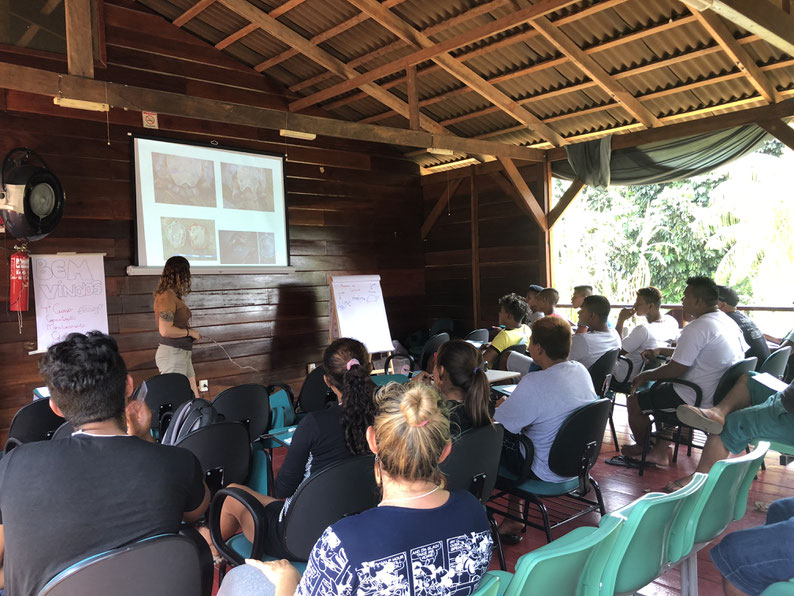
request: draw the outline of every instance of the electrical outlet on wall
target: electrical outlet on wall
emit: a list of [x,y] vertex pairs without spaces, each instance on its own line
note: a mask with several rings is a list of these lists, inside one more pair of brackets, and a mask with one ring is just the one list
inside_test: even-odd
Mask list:
[[199,391],[202,392],[208,392],[209,390],[208,380],[200,380],[198,384]]
[[307,366],[307,373],[311,373],[316,367],[316,364],[314,363],[309,363]]

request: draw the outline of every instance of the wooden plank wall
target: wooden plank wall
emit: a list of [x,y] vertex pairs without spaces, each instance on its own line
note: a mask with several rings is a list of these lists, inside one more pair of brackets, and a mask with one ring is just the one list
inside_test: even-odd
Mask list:
[[[528,285],[532,283],[545,284],[543,234],[537,225],[493,179],[499,172],[478,175],[476,187],[479,201],[480,325],[486,327],[497,323],[498,299],[511,291],[524,295]],[[471,207],[471,185],[468,178],[464,178],[448,205],[431,230],[425,242],[425,265],[427,289],[426,302],[430,322],[441,317],[450,317],[454,320],[456,333],[462,335],[473,329],[474,321],[472,302]],[[434,183],[423,185],[424,215],[428,214],[444,191],[447,184],[441,175],[434,175]],[[530,165],[519,169],[535,197],[542,198],[543,181],[543,169],[541,165]]]
[[[288,144],[273,131],[161,115],[158,135],[287,154],[286,181],[293,274],[196,276],[187,303],[194,310],[193,326],[222,345],[240,365],[254,367],[262,373],[237,369],[216,345],[205,341],[195,346],[194,361],[198,379],[208,379],[211,397],[223,389],[243,382],[289,382],[299,387],[308,362],[318,362],[328,341],[328,274],[380,274],[393,337],[401,337],[424,322],[424,268],[419,229],[422,222],[418,167],[388,146],[323,138],[312,142],[292,141]],[[57,108],[50,98],[0,90],[0,157],[14,147],[27,146],[39,152],[62,181],[67,193],[66,215],[54,233],[31,246],[31,251],[42,254],[60,251],[104,252],[110,331],[117,339],[136,383],[155,374],[156,322],[151,309],[156,277],[126,277],[125,270],[134,260],[134,199],[130,173],[130,133],[143,134],[140,114],[113,109],[106,124],[105,115]],[[97,68],[96,78],[265,107],[284,107],[285,98],[280,89],[258,74],[129,0],[105,1],[108,66]],[[8,235],[0,235],[5,253],[0,264],[0,431],[4,434],[16,409],[30,401],[33,388],[40,385],[35,356],[26,355],[35,345],[35,322],[32,310],[23,316],[23,331],[19,334],[15,314],[8,312],[8,255],[15,241]],[[0,47],[0,60],[66,72],[66,61]]]

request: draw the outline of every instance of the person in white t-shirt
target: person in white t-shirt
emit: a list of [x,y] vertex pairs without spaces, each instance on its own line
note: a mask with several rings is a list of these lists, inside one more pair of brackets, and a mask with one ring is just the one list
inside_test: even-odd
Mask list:
[[[684,313],[695,319],[682,329],[675,351],[669,348],[656,348],[647,350],[641,355],[647,360],[657,357],[661,354],[673,357],[669,363],[658,368],[640,373],[632,382],[632,394],[627,401],[629,423],[637,444],[624,446],[621,453],[628,457],[635,457],[641,454],[643,444],[650,429],[649,413],[655,410],[673,413],[680,404],[696,405],[696,394],[693,388],[679,384],[661,383],[648,390],[636,391],[642,384],[653,381],[680,378],[691,382],[700,387],[702,394],[702,400],[698,407],[707,408],[713,406],[713,394],[722,375],[730,366],[744,357],[747,346],[737,325],[718,309],[718,289],[713,279],[702,276],[688,278],[682,301]],[[647,462],[669,466],[671,456],[669,441],[658,440],[646,458]]]
[[669,346],[672,341],[676,340],[679,334],[678,322],[672,317],[660,314],[662,295],[657,288],[650,286],[638,290],[636,300],[633,307],[622,309],[619,314],[615,330],[622,337],[624,324],[631,316],[645,317],[648,322],[639,324],[623,339],[621,353],[632,363],[631,372],[627,363],[622,360],[617,363],[614,374],[615,380],[622,383],[633,380],[640,372],[643,364],[642,354],[645,350]]
[[621,348],[621,339],[614,329],[609,328],[607,322],[611,308],[608,299],[603,296],[593,295],[587,297],[583,300],[578,316],[578,324],[580,328],[584,327],[590,330],[585,333],[577,333],[573,337],[569,360],[579,362],[589,369],[605,352]]
[[[572,412],[596,399],[589,373],[581,363],[567,360],[571,344],[571,327],[562,317],[544,317],[533,324],[529,347],[529,352],[534,361],[543,369],[526,375],[508,398],[495,409],[494,419],[499,422],[512,434],[524,433],[532,442],[534,449],[532,472],[535,477],[548,482],[563,482],[571,479],[558,476],[550,470],[548,462],[549,453],[560,427]],[[507,537],[506,542],[514,544],[521,540],[519,534],[523,524],[505,518],[500,526],[500,534]],[[506,441],[503,451],[503,463],[506,457],[523,458],[526,454],[515,454],[515,447]],[[511,497],[510,511],[521,512],[520,500]]]

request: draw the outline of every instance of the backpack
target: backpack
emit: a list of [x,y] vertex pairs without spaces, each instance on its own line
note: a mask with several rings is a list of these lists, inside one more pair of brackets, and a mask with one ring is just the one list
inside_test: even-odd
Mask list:
[[209,426],[224,419],[208,400],[196,398],[183,403],[174,411],[169,424],[161,440],[162,445],[175,445],[192,432],[204,427]]

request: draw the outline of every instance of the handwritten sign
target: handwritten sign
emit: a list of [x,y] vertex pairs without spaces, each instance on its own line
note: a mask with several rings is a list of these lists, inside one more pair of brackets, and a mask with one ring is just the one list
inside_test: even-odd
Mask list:
[[73,255],[31,255],[32,275],[35,297],[38,350],[45,350],[51,345],[64,339],[69,333],[76,332],[84,333],[91,330],[97,330],[108,333],[108,326],[103,256],[99,254],[75,254]]
[[331,297],[332,301],[331,324],[331,334],[357,339],[364,343],[370,353],[392,351],[393,347],[380,282],[380,276],[376,275],[362,276],[336,276],[331,279]]

